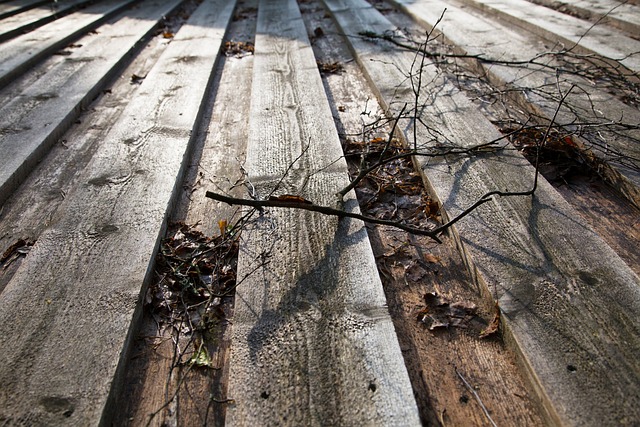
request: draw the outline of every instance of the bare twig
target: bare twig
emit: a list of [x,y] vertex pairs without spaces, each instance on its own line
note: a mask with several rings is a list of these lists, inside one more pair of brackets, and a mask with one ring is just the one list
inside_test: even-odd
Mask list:
[[431,230],[426,230],[404,224],[394,221],[384,220],[338,209],[330,207],[307,203],[279,200],[254,200],[235,198],[212,192],[206,191],[206,197],[215,200],[232,205],[250,206],[260,210],[269,207],[290,208],[311,211],[341,218],[346,217],[357,219],[365,222],[395,227],[414,234],[423,235],[430,237],[440,243],[442,242],[436,235],[444,231],[443,227],[438,227]]
[[497,425],[492,418],[488,410],[475,390],[458,370],[454,367],[455,372],[462,381],[466,388],[472,393],[479,404],[485,415],[493,427],[497,427]]

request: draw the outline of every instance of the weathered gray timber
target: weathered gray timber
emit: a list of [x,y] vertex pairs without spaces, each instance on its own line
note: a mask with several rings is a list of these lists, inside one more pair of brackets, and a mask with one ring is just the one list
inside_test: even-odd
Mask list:
[[0,19],[1,19],[15,15],[27,10],[52,2],[52,0],[12,0],[0,4]]
[[640,41],[631,38],[616,29],[601,25],[593,26],[592,22],[582,20],[542,6],[533,4],[525,0],[460,0],[465,4],[482,9],[488,13],[499,17],[512,24],[533,32],[552,41],[556,41],[577,52],[595,53],[605,58],[617,60],[637,75],[640,71]]
[[112,25],[105,26],[98,35],[81,49],[70,53],[66,60],[41,78],[27,90],[0,109],[0,145],[3,155],[0,159],[0,204],[4,202],[24,179],[49,148],[73,122],[84,106],[94,98],[104,85],[132,55],[139,46],[141,41],[157,27],[159,20],[180,4],[179,0],[168,1],[148,0]]
[[68,44],[78,36],[89,31],[137,0],[111,0],[102,2],[50,23],[27,34],[15,38],[0,45],[0,88],[4,86],[17,77],[43,58]]
[[[247,229],[243,230],[238,276],[243,282],[237,291],[233,327],[233,336],[228,397],[236,402],[228,408],[228,424],[234,426],[261,425],[383,425],[390,426],[419,425],[417,409],[402,356],[388,311],[364,224],[357,221],[337,219],[302,211],[269,209]],[[320,204],[336,204],[335,193],[348,182],[346,169],[340,145],[312,50],[295,0],[265,1],[259,5],[246,171],[259,197],[267,197],[273,191],[299,195]],[[358,210],[354,194],[349,193],[346,209]]]
[[[622,121],[631,125],[640,124],[640,110],[621,102],[615,95],[595,87],[591,81],[567,74],[556,75],[555,68],[532,65],[521,66],[487,63],[483,70],[495,85],[519,88],[518,92],[509,91],[513,99],[522,107],[550,120],[554,117],[560,94],[553,97],[542,96],[537,89],[547,87],[559,88],[564,93],[568,92],[572,85],[577,84],[580,88],[573,91],[566,99],[555,121],[568,129],[577,130],[581,123],[606,125]],[[461,53],[508,61],[527,61],[546,51],[542,42],[535,36],[521,35],[504,25],[489,19],[484,19],[440,0],[401,0],[395,2],[409,15],[422,24],[432,28],[447,8],[438,28],[444,35]],[[599,166],[601,173],[633,203],[640,208],[640,131],[632,129],[624,131],[608,132],[604,126],[599,129],[598,140],[592,141],[581,139],[582,144],[602,162]]]
[[118,385],[132,332],[141,309],[140,294],[180,180],[194,127],[201,116],[201,106],[235,2],[211,0],[203,2],[177,34],[145,80],[118,122],[105,137],[92,160],[82,172],[82,184],[69,194],[57,213],[55,223],[40,236],[37,243],[0,296],[0,345],[3,349],[0,359],[0,418],[8,424],[47,425],[108,425],[113,409],[108,403],[119,393]]
[[533,2],[550,7],[559,7],[584,17],[594,22],[599,21],[623,30],[636,39],[640,37],[640,7],[629,2],[614,0],[533,0]]
[[[550,422],[569,425],[633,425],[640,417],[640,322],[640,280],[629,268],[590,228],[580,221],[580,217],[546,181],[541,180],[534,197],[498,198],[482,206],[457,224],[454,232],[474,278],[487,295],[498,300],[501,310],[505,338],[518,354],[547,412]],[[420,161],[427,183],[439,197],[449,217],[453,217],[488,191],[522,191],[530,189],[534,178],[534,168],[514,150],[468,156],[451,156]],[[429,102],[420,116],[454,146],[470,147],[501,136],[487,119],[480,115],[469,100],[434,73],[435,67],[425,67],[423,79],[433,82],[423,91]],[[413,93],[405,74],[409,72],[414,56],[377,40],[347,37],[361,65],[376,88],[382,101],[396,113],[405,101],[412,101]],[[382,33],[395,27],[367,3],[325,0],[342,29],[349,36],[365,30]],[[419,126],[418,139],[431,142],[433,134]],[[410,136],[413,128],[404,123],[403,127]],[[435,90],[439,96],[427,98]]]
[[36,28],[63,16],[84,5],[90,3],[91,0],[73,0],[71,1],[61,1],[49,7],[39,8],[35,8],[31,10],[9,18],[3,19],[0,23],[0,41],[3,41],[27,31]]

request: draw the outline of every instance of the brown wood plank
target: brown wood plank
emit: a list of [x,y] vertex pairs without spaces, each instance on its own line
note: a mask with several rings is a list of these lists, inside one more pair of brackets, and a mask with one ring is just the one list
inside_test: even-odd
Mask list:
[[[536,397],[527,390],[525,377],[517,368],[514,356],[499,339],[477,337],[485,326],[478,317],[454,327],[455,319],[450,319],[452,326],[429,330],[428,325],[419,320],[419,314],[426,308],[425,294],[435,292],[448,302],[477,306],[479,315],[488,321],[493,317],[493,302],[485,299],[471,280],[453,240],[444,235],[443,244],[387,227],[369,225],[367,228],[392,317],[419,408],[422,426],[486,426],[488,420],[478,403],[455,371],[459,372],[472,383],[497,426],[540,426],[543,421],[535,405]],[[353,149],[354,142],[377,137],[387,138],[391,125],[383,126],[377,119],[384,116],[384,112],[345,43],[340,31],[323,8],[318,8],[318,1],[300,4],[309,34],[314,34],[316,28],[322,28],[324,36],[315,38],[313,45],[318,60],[330,64],[336,62],[345,68],[340,73],[324,73],[323,78],[342,140]],[[395,191],[398,202],[410,196],[392,187],[394,182],[404,182],[403,188],[409,187],[414,169],[410,160],[388,165],[371,177],[382,187],[378,197],[388,204],[371,202],[371,192],[362,192],[359,200],[364,213],[372,216],[393,210],[389,205]],[[408,215],[399,208],[395,218]],[[350,160],[357,166],[360,157],[354,156]],[[364,133],[363,123],[371,123]],[[368,115],[360,115],[366,109]],[[399,163],[408,169],[397,167]]]
[[0,418],[9,423],[68,425],[108,424],[116,408],[109,405],[118,395],[123,360],[127,355],[130,330],[140,313],[140,293],[169,209],[175,196],[176,181],[181,177],[193,127],[200,120],[202,99],[207,88],[234,5],[224,1],[209,1],[203,3],[181,29],[140,87],[139,96],[132,100],[117,125],[113,127],[82,174],[81,185],[70,194],[58,212],[57,220],[40,238],[0,297],[0,344],[5,349],[0,356]]
[[[215,367],[192,369],[188,366],[176,366],[173,358],[175,351],[172,339],[176,334],[174,328],[159,328],[149,308],[145,310],[142,327],[139,332],[127,371],[127,384],[121,399],[123,409],[114,425],[146,425],[151,413],[156,413],[149,426],[161,426],[175,424],[182,426],[223,426],[227,404],[223,403],[227,390],[232,321],[223,321],[211,329],[208,334],[213,335],[208,352]],[[222,60],[214,81],[215,99],[212,106],[206,105],[203,121],[207,126],[198,136],[172,220],[190,224],[207,235],[219,234],[218,219],[227,219],[231,223],[237,208],[218,204],[204,197],[204,193],[213,188],[226,192],[240,178],[247,138],[253,61],[252,54],[239,58],[231,56]],[[231,23],[227,39],[252,41],[255,28],[255,13],[251,16]],[[230,192],[242,198],[244,188],[237,187]],[[255,7],[255,2],[241,2],[239,8]],[[163,411],[159,409],[175,396],[174,400]],[[184,376],[180,390],[176,390],[177,382]]]
[[[243,232],[237,277],[245,279],[237,291],[233,327],[233,337],[228,398],[235,400],[227,412],[229,425],[419,425],[418,413],[363,224],[352,220],[338,220],[312,213],[270,208]],[[258,197],[267,197],[292,164],[276,193],[296,194],[320,204],[336,204],[335,192],[348,182],[344,161],[335,163],[342,153],[313,53],[296,2],[292,1],[261,1],[259,7],[246,170]],[[348,209],[358,209],[352,192],[346,204]]]
[[[504,334],[512,349],[516,350],[553,423],[566,424],[632,425],[639,417],[640,362],[636,356],[640,351],[640,323],[636,315],[640,308],[640,280],[546,181],[541,181],[534,197],[499,198],[482,206],[456,225],[454,234],[472,274],[486,294],[497,299],[501,309]],[[453,217],[488,191],[497,190],[523,191],[531,188],[534,172],[532,166],[516,152],[510,150],[469,157],[448,156],[420,162],[427,182],[439,196],[449,217]],[[431,73],[434,68],[428,67],[424,79],[432,84],[425,88],[425,93],[439,93],[425,109],[421,117],[452,145],[466,147],[492,140],[500,135],[463,95]],[[405,79],[414,57],[380,41],[369,41],[358,37],[346,37],[386,106],[395,107],[412,96],[410,85]],[[359,8],[338,0],[326,0],[346,36],[352,36],[364,31],[384,32],[396,28],[372,8],[362,2]],[[432,136],[420,128],[418,134],[421,141],[430,141]]]

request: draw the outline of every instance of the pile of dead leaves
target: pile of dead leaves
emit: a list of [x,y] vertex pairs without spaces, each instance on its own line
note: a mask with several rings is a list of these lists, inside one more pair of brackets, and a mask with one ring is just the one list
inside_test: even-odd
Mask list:
[[424,300],[426,305],[424,309],[420,310],[417,316],[417,320],[424,324],[431,331],[435,331],[452,327],[475,330],[480,338],[486,338],[492,336],[498,332],[500,323],[500,313],[499,308],[496,303],[493,319],[487,324],[478,314],[477,306],[473,303],[466,301],[457,301],[453,302],[435,292],[429,292],[424,295]]
[[[420,174],[415,171],[410,156],[389,161],[385,161],[365,178],[356,189],[360,205],[368,214],[380,219],[397,221],[414,226],[424,228],[425,224],[439,225],[439,204],[427,194]],[[388,159],[399,154],[407,152],[402,143],[394,138],[390,140],[378,137],[365,142],[361,141],[347,140],[344,149],[350,168],[350,175],[355,176],[358,172],[358,168],[375,164],[382,159]]]
[[185,223],[178,223],[171,226],[156,258],[156,272],[158,280],[150,286],[146,298],[146,304],[160,324],[169,325],[189,336],[194,330],[206,329],[213,323],[218,322],[224,318],[222,307],[225,298],[229,297],[235,287],[238,246],[237,236],[223,229],[223,234],[216,237],[208,237]]
[[318,61],[317,64],[319,71],[323,74],[339,74],[344,71],[344,67],[341,63],[337,62],[324,62]]
[[580,175],[588,176],[593,173],[583,152],[576,143],[571,135],[551,130],[545,141],[546,128],[529,127],[521,130],[509,129],[501,129],[504,134],[511,134],[509,138],[513,145],[534,165],[538,158],[539,171],[550,183],[568,183],[573,176]]
[[224,55],[228,57],[230,56],[241,57],[254,54],[255,48],[254,44],[250,42],[234,41],[226,41],[223,50]]

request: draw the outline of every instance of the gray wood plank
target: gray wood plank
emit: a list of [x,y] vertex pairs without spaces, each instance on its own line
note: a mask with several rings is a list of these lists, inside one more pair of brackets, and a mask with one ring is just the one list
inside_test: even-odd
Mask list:
[[0,145],[3,155],[0,159],[0,205],[6,200],[47,152],[49,148],[73,122],[82,108],[88,104],[102,88],[106,81],[111,78],[135,51],[139,44],[157,25],[159,20],[174,9],[181,2],[177,0],[166,2],[155,0],[144,2],[136,9],[113,25],[106,26],[92,41],[70,55],[68,59],[39,80],[27,90],[0,109]]
[[615,59],[637,75],[640,71],[640,41],[628,37],[618,30],[604,25],[593,26],[593,23],[570,16],[545,7],[533,4],[525,0],[459,0],[465,4],[482,9],[488,13],[498,16],[510,23],[524,28],[550,40],[562,43],[567,49],[575,45],[574,51],[582,52],[595,53],[605,58]]
[[89,31],[125,8],[140,0],[109,0],[89,7],[83,10],[50,23],[32,32],[3,43],[0,47],[0,88],[4,86],[17,77],[43,58],[68,44],[78,36]]
[[[233,324],[233,336],[228,397],[236,401],[228,410],[228,424],[234,426],[259,425],[419,425],[417,408],[391,320],[364,225],[357,221],[336,219],[306,212],[270,209],[248,229],[243,230],[238,275],[241,279],[257,268],[238,288]],[[348,182],[345,161],[334,163],[343,154],[307,34],[295,0],[273,1],[264,0],[259,6],[246,169],[260,197],[267,197],[289,166],[296,162],[277,193],[297,194],[320,204],[336,204],[335,193]],[[352,192],[346,205],[348,209],[359,209]],[[261,259],[267,259],[269,264],[261,266]]]
[[[633,425],[640,417],[640,322],[640,278],[587,226],[581,222],[580,217],[544,179],[539,184],[535,197],[498,198],[482,206],[456,225],[454,235],[474,277],[487,296],[499,300],[504,335],[510,347],[516,351],[547,413],[550,422],[563,425]],[[452,156],[420,162],[428,185],[437,193],[449,217],[453,217],[488,191],[497,190],[521,191],[531,189],[534,173],[532,166],[513,149],[469,157]],[[436,67],[427,67],[424,79],[436,85],[425,88],[425,94],[438,92],[421,116],[454,146],[470,147],[499,137],[499,133],[462,94],[431,73]],[[356,37],[347,37],[369,79],[379,92],[381,100],[394,111],[399,111],[398,104],[411,99],[412,92],[405,78],[414,57],[380,41],[369,41]],[[342,29],[348,36],[363,31],[383,32],[396,28],[373,8],[339,0],[325,0]],[[433,135],[420,126],[418,130],[420,141],[431,141]],[[413,128],[407,123],[401,124],[410,136]]]
[[637,39],[640,37],[640,8],[628,1],[608,0],[529,0],[534,3],[570,11],[593,21],[599,21],[613,26],[627,32],[631,36]]
[[203,2],[177,34],[145,80],[116,125],[111,129],[82,175],[83,184],[67,197],[50,228],[41,235],[36,244],[0,297],[0,383],[0,418],[10,424],[45,425],[108,425],[114,408],[111,404],[119,392],[118,387],[130,339],[140,312],[140,294],[163,230],[166,216],[179,185],[192,132],[201,114],[201,106],[235,2],[211,0]]
[[[551,120],[557,107],[558,93],[553,97],[544,97],[535,89],[546,87],[559,87],[566,93],[574,83],[578,86],[567,99],[557,118],[558,123],[565,124],[567,129],[580,131],[574,123],[608,124],[622,121],[631,125],[640,124],[640,110],[621,102],[615,95],[594,87],[593,82],[566,74],[556,75],[555,70],[530,64],[524,67],[490,64],[484,64],[484,70],[495,85],[520,88],[518,92],[510,91],[511,96],[523,107]],[[440,0],[402,0],[394,2],[417,21],[431,28],[439,20],[443,10],[447,10],[438,28],[450,43],[458,47],[458,52],[509,61],[526,61],[546,51],[543,44],[535,36],[523,35],[512,29],[493,20],[481,18]],[[633,129],[608,131],[605,125],[598,133],[598,141],[581,140],[582,144],[602,162],[601,173],[633,203],[640,208],[640,149],[640,131]]]
[[91,2],[93,0],[80,0],[64,1],[62,0],[46,7],[35,8],[19,15],[4,19],[0,23],[0,42],[4,41],[38,27],[46,24],[58,18],[70,13],[76,9]]
[[1,19],[16,15],[23,12],[36,7],[52,2],[52,0],[11,0],[0,4],[0,19]]

